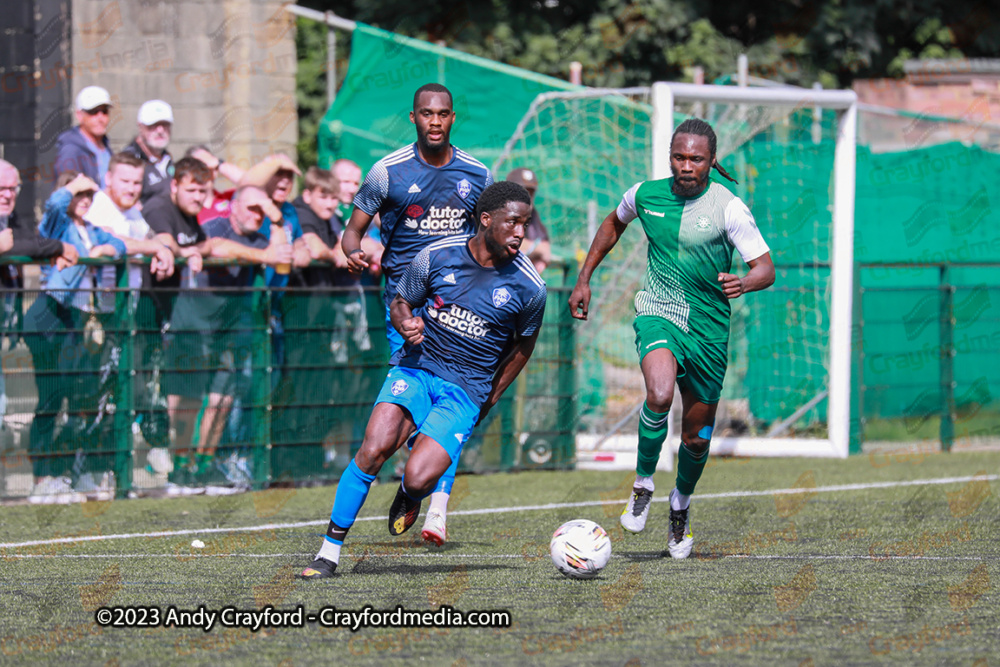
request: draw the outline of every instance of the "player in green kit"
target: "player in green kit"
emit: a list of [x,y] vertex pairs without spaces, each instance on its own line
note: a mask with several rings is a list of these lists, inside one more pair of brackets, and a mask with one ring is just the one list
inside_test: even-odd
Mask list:
[[[671,506],[668,551],[673,558],[687,558],[693,545],[689,513],[690,498],[707,460],[716,411],[726,371],[731,299],[772,286],[776,275],[770,253],[747,206],[725,186],[709,177],[713,166],[724,177],[735,182],[716,160],[717,138],[709,123],[692,118],[680,124],[672,136],[670,155],[672,178],[637,183],[625,193],[619,206],[607,216],[597,232],[568,303],[575,319],[587,319],[592,274],[634,219],[638,218],[649,241],[648,262],[644,287],[635,297],[636,317],[634,323],[637,349],[647,392],[640,416],[637,473],[633,492],[620,518],[623,528],[636,534],[644,529],[654,488],[652,478],[667,431],[667,417],[677,387],[683,404],[682,441],[678,455],[676,486],[669,496]],[[734,248],[751,269],[742,277],[730,273]]]

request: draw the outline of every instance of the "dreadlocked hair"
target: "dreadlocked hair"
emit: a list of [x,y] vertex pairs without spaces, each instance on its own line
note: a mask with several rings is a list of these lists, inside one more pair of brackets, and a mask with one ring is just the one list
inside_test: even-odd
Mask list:
[[712,167],[716,169],[723,177],[734,183],[738,184],[738,181],[727,172],[716,159],[717,145],[717,137],[712,127],[706,122],[697,118],[692,118],[684,121],[677,127],[672,136],[671,145],[676,137],[680,134],[688,134],[707,137],[709,148],[712,160]]

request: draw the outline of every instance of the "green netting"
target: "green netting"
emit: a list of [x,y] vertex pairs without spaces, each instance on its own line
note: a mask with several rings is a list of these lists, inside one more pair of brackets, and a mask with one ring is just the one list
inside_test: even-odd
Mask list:
[[[962,433],[1000,435],[983,424],[984,414],[996,415],[1000,342],[997,292],[1000,281],[1000,220],[991,202],[991,184],[1000,179],[1000,155],[967,143],[984,132],[935,119],[907,118],[894,124],[861,113],[862,143],[857,149],[855,259],[860,269],[856,286],[859,365],[853,377],[863,420],[902,420],[901,439],[915,439],[915,423],[930,429],[952,401],[957,439]],[[741,182],[731,188],[748,203],[772,251],[778,274],[776,285],[765,292],[748,295],[734,304],[729,371],[722,399],[739,430],[763,433],[812,401],[787,434],[825,435],[829,362],[833,170],[837,114],[802,108],[786,111],[751,105],[694,104],[678,110],[674,125],[686,114],[706,117],[716,128],[722,162]],[[538,209],[554,235],[554,246],[581,259],[598,224],[631,184],[649,177],[652,108],[640,90],[625,96],[596,91],[579,94],[550,94],[539,100],[495,170],[527,165],[539,171]],[[600,324],[583,328],[577,345],[585,426],[606,429],[642,397],[642,380],[635,367],[632,296],[641,284],[646,244],[641,234],[628,232],[594,277],[591,318]],[[898,268],[889,264],[932,265],[921,268]],[[737,256],[734,272],[746,272]]]
[[448,86],[453,93],[456,118],[451,141],[488,165],[497,157],[518,122],[538,94],[554,90],[567,90],[579,88],[563,81],[399,35],[358,23],[352,35],[350,63],[346,79],[320,125],[318,147],[320,166],[328,166],[335,159],[348,158],[358,162],[364,171],[389,152],[414,141],[415,133],[409,119],[413,94],[421,85],[434,82]]

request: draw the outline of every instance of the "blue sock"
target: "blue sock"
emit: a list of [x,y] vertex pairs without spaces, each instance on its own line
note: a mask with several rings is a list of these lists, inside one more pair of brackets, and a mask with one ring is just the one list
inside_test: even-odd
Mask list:
[[442,492],[450,494],[455,478],[460,457],[456,456],[447,470],[438,481],[433,493]]
[[353,459],[342,474],[337,489],[335,499],[331,513],[331,521],[338,526],[346,530],[352,526],[367,497],[371,485],[376,475],[370,475],[361,471]]

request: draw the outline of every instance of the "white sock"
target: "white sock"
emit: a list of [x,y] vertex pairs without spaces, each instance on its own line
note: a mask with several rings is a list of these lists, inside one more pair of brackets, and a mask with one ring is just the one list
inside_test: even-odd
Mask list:
[[447,513],[447,505],[451,494],[442,491],[431,493],[428,513],[436,512],[445,517]]
[[652,476],[639,476],[637,473],[635,480],[634,487],[644,488],[651,492],[655,491],[655,487]]
[[342,545],[334,543],[324,538],[322,546],[316,558],[322,558],[335,563],[339,563],[339,558]]
[[690,503],[690,496],[680,494],[675,487],[670,496],[671,509],[676,510],[683,510],[688,508]]

